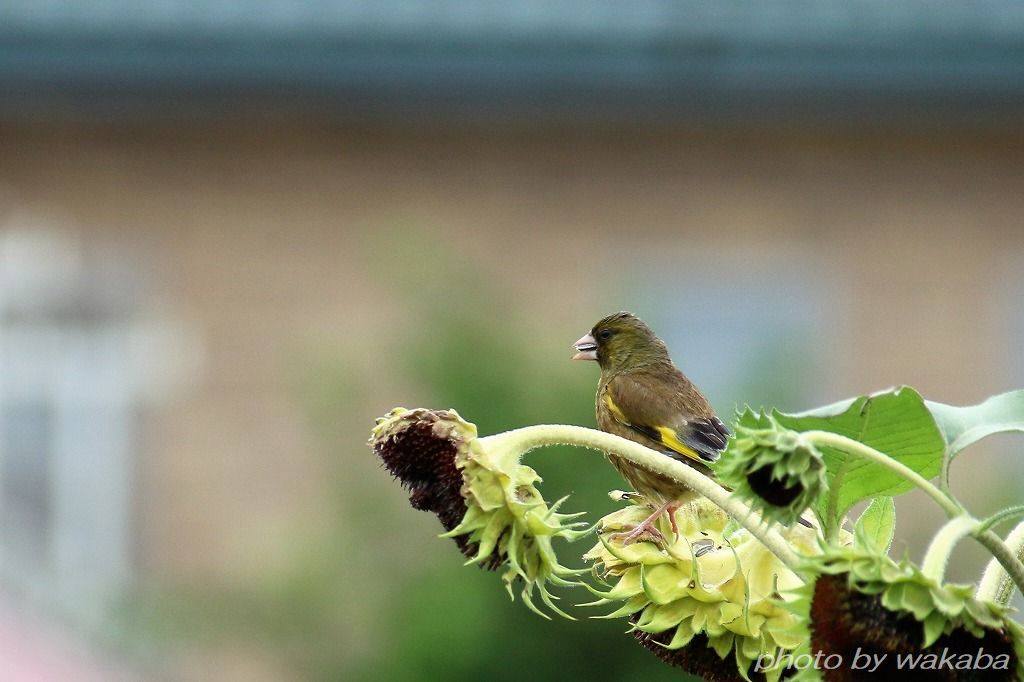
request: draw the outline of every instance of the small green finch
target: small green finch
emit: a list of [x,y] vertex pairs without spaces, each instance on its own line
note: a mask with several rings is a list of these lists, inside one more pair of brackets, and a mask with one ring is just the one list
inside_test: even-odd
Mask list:
[[[712,473],[707,465],[716,461],[727,443],[730,431],[716,415],[707,400],[687,377],[673,364],[666,346],[642,320],[627,312],[619,312],[602,319],[584,336],[576,342],[574,360],[594,360],[600,365],[601,374],[596,397],[597,424],[601,430],[621,436],[663,453],[708,475]],[[678,507],[693,499],[696,493],[678,481],[655,474],[609,453],[611,463],[654,509],[654,513],[628,533],[623,534],[624,543],[633,542],[648,534],[658,540],[664,539],[653,524],[664,513],[668,513],[674,531],[678,534],[674,514]]]

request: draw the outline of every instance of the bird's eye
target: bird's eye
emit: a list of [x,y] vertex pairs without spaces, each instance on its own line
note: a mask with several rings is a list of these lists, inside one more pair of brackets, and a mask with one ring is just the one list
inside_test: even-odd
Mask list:
[[608,329],[603,329],[598,333],[598,337],[602,340],[608,340],[612,335],[612,331]]

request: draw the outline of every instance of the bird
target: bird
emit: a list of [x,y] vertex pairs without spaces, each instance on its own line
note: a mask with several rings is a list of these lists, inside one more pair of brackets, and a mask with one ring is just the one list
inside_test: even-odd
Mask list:
[[[714,477],[711,467],[726,447],[731,433],[701,392],[673,363],[666,345],[647,324],[630,312],[617,312],[598,321],[587,334],[575,342],[573,360],[596,361],[601,371],[595,399],[596,418],[599,429],[634,441]],[[626,544],[648,537],[664,542],[664,537],[653,524],[667,512],[674,533],[679,536],[674,514],[678,508],[699,496],[682,482],[651,472],[609,451],[608,459],[634,489],[654,509],[652,514],[628,532],[615,534]]]

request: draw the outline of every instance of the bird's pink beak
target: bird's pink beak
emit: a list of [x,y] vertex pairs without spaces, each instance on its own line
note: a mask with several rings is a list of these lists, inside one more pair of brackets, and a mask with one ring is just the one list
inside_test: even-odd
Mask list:
[[597,360],[597,344],[592,335],[588,334],[576,341],[574,345],[577,352],[572,358],[574,360]]

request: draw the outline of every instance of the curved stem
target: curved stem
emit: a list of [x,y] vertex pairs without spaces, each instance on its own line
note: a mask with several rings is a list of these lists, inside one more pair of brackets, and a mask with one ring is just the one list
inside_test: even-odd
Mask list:
[[710,478],[691,467],[637,443],[612,434],[574,425],[535,425],[482,438],[480,444],[490,447],[506,445],[523,453],[542,446],[565,444],[606,452],[610,452],[650,471],[678,481],[705,497],[732,517],[789,568],[799,575],[800,559],[776,529],[769,528],[757,513]]
[[889,456],[863,443],[833,432],[823,431],[808,431],[801,434],[803,438],[808,439],[817,445],[822,445],[836,448],[848,453],[869,459],[889,469],[915,485],[932,498],[951,518],[963,514],[963,510],[957,502],[915,471]]
[[[1001,563],[994,558],[988,564],[983,574],[976,596],[980,600],[990,600],[1004,605],[1008,604],[1013,592],[1013,582]],[[1020,522],[1014,529],[1003,544],[1020,560],[1024,560],[1024,522]]]
[[942,492],[948,495],[951,495],[950,483],[950,470],[953,458],[949,451],[948,446],[943,456],[939,481]]
[[[950,496],[946,494],[922,476],[900,462],[869,446],[860,442],[835,433],[824,431],[808,431],[801,434],[816,444],[837,448],[847,453],[863,457],[886,467],[912,483],[932,498],[946,513],[951,518],[966,516],[965,510]],[[1018,589],[1024,593],[1024,564],[1006,544],[991,529],[983,532],[973,532],[972,536],[989,551],[1006,572]]]
[[933,538],[925,554],[922,564],[922,574],[940,584],[942,583],[947,565],[953,549],[958,542],[966,536],[972,533],[978,526],[977,520],[969,516],[964,515],[955,517],[946,523]]

